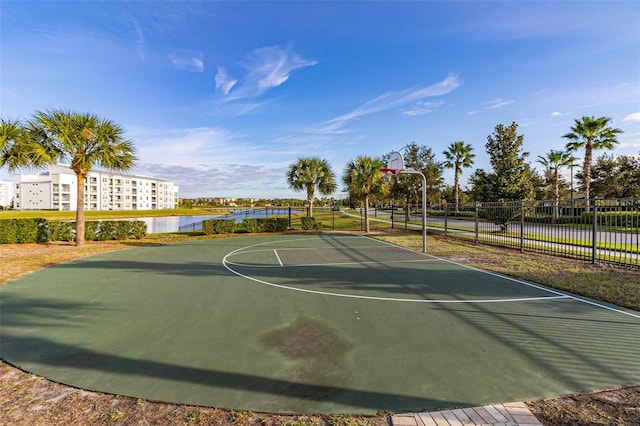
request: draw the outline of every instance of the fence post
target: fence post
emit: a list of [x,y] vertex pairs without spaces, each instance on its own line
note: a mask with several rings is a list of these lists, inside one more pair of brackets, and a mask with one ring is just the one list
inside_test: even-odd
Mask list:
[[521,203],[520,231],[520,251],[524,253],[524,226],[525,210],[525,206],[524,199]]
[[394,207],[394,202],[392,199],[391,206],[391,227],[393,230],[394,226],[394,211],[395,205]]
[[478,223],[479,217],[479,202],[476,202],[475,207],[475,221],[474,219],[475,225],[475,244],[479,243],[478,242],[478,237],[479,227]]
[[597,212],[598,208],[597,201],[597,196],[594,196],[592,203],[592,264],[596,264],[597,240]]

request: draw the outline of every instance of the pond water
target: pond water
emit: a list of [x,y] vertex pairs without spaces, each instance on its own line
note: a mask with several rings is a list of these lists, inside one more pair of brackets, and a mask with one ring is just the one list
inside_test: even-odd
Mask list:
[[[247,209],[237,210],[232,213],[226,214],[183,216],[174,216],[137,218],[136,220],[144,221],[147,225],[147,234],[195,230],[202,229],[201,225],[203,220],[208,219],[233,219],[239,224],[244,218],[260,218],[278,216],[286,216],[290,213],[288,208],[280,209],[264,208]],[[295,214],[300,211],[291,209],[291,215]]]

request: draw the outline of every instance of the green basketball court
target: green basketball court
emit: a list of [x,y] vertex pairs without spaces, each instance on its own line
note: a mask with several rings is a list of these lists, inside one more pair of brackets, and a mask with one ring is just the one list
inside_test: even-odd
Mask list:
[[205,240],[113,252],[73,261],[24,276],[0,289],[0,357],[25,370],[72,386],[154,400],[269,412],[346,413],[402,412],[534,399],[579,391],[640,382],[640,313],[584,299],[537,285],[470,268],[365,237],[333,234],[311,235],[299,234]]

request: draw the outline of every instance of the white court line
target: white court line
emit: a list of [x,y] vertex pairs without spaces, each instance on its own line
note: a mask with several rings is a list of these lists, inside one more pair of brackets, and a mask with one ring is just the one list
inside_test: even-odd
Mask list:
[[[575,296],[570,294],[545,287],[497,273],[491,272],[446,259],[440,258],[432,255],[428,255],[434,258],[472,270],[508,280],[548,292],[554,294],[563,296],[570,299],[619,313],[640,319],[640,315],[625,311]],[[381,240],[376,240],[394,247],[397,247],[416,253],[416,251]],[[375,239],[367,236],[363,236],[361,237],[375,240]]]
[[229,261],[227,263],[235,266],[255,268],[287,268],[306,267],[329,266],[359,265],[368,264],[390,264],[395,263],[428,262],[433,262],[438,260],[436,259],[420,259],[408,260],[386,261],[373,261],[351,262],[333,262],[309,264],[292,264],[284,265],[278,256],[279,265],[256,264],[240,263]]
[[[347,298],[384,301],[419,303],[496,303],[509,302],[532,301],[569,298],[565,295],[538,297],[502,299],[455,300],[433,299],[419,299],[391,298],[359,295],[345,294],[305,289],[287,286],[273,283],[240,273],[229,266],[235,264],[226,259],[246,249],[264,245],[287,241],[296,241],[294,240],[282,240],[280,241],[272,241],[239,248],[228,253],[223,258],[222,263],[225,268],[232,273],[241,277],[263,284],[278,288],[307,293]],[[388,244],[394,247],[405,248],[380,241],[381,243]],[[424,256],[431,257],[438,260],[435,256]]]
[[283,264],[278,254],[276,249],[274,247],[273,251],[277,259],[280,266],[283,266]]
[[[352,247],[287,247],[279,248],[279,250],[284,251],[312,250],[318,251],[323,250],[345,250],[350,251],[348,250],[363,249],[389,249],[386,247],[379,245],[371,245]],[[391,246],[391,248],[401,248],[399,247]],[[351,236],[346,238],[352,238]]]

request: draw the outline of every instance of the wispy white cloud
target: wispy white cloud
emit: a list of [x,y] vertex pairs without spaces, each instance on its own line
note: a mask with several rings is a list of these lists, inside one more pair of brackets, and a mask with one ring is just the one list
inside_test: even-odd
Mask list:
[[490,109],[494,109],[503,107],[510,104],[514,103],[514,101],[500,98],[495,98],[485,103],[486,108]]
[[414,103],[424,102],[423,99],[445,95],[458,88],[461,84],[457,76],[450,75],[442,81],[432,85],[420,88],[414,88],[393,92],[389,92],[379,96],[365,103],[354,110],[322,123],[312,129],[311,132],[318,134],[340,134],[347,133],[346,125],[351,121],[367,115],[402,107],[409,104]]
[[193,72],[203,72],[204,70],[203,52],[196,50],[175,49],[170,52],[167,55],[170,61],[175,68]]
[[626,122],[629,121],[639,121],[640,123],[640,112],[636,112],[628,115],[622,120]]
[[232,88],[236,85],[237,79],[232,78],[228,73],[225,67],[218,67],[217,72],[215,77],[216,89],[221,91],[226,96]]
[[292,71],[310,66],[316,65],[318,61],[306,59],[294,52],[291,46],[283,49],[279,46],[271,46],[255,49],[249,57],[246,65],[248,70],[247,81],[257,84],[258,94],[262,94],[267,90],[279,86],[287,81]]
[[134,16],[129,14],[126,18],[131,25],[135,34],[134,41],[139,56],[141,61],[144,61],[146,58],[146,40],[145,35],[139,22]]
[[538,123],[536,121],[535,119],[527,118],[523,118],[518,120],[518,126],[523,127],[529,127],[534,125]]
[[555,111],[550,114],[553,117],[559,117],[567,115],[565,114],[567,113],[557,112],[559,111]]
[[409,109],[403,111],[402,114],[409,117],[421,115],[429,113],[434,111],[446,103],[444,101],[430,102],[422,101],[418,101]]
[[[221,90],[226,97],[225,101],[233,101],[241,99],[258,97],[273,88],[280,86],[288,80],[293,71],[316,65],[317,61],[305,58],[293,51],[292,45],[285,48],[275,45],[254,49],[245,60],[242,65],[245,70],[245,75],[225,91]],[[228,83],[233,80],[229,77],[224,79],[227,74],[226,68],[221,67],[224,71],[220,75],[220,68],[215,80],[218,88],[218,75],[221,81]],[[227,88],[223,83],[219,88]]]

